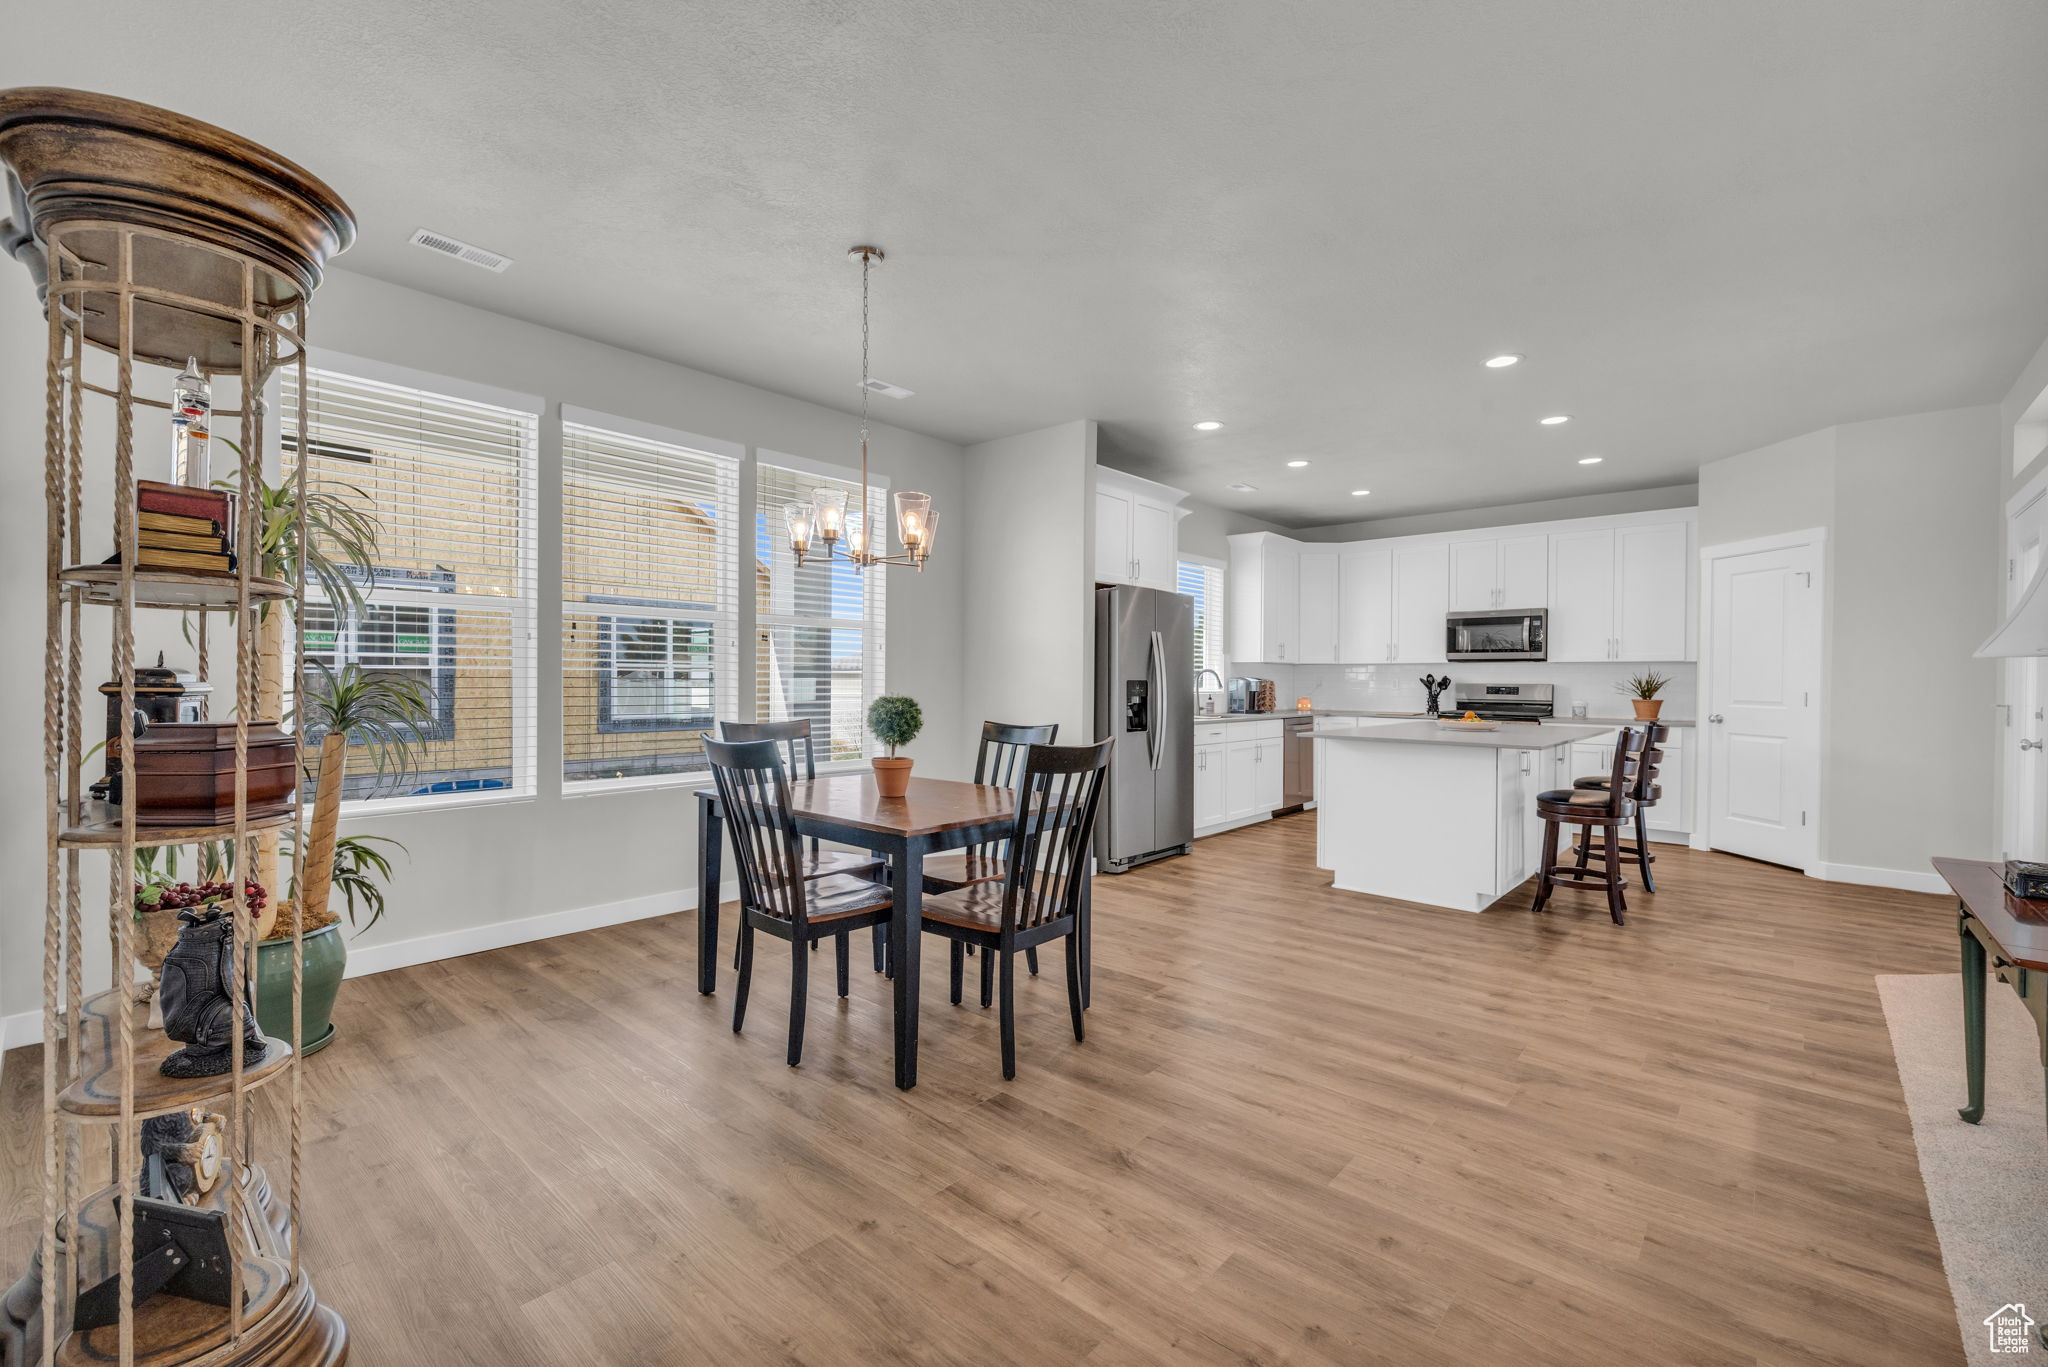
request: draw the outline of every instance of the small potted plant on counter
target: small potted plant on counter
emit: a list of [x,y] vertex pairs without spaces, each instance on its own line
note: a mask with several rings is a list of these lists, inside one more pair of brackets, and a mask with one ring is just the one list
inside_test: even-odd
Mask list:
[[920,705],[912,698],[899,695],[877,697],[870,707],[867,716],[868,728],[878,741],[888,747],[889,755],[875,757],[872,762],[878,793],[886,798],[902,798],[906,793],[913,763],[910,758],[896,756],[897,747],[910,743],[920,733],[923,718]]
[[1640,720],[1656,720],[1660,714],[1663,701],[1659,694],[1671,681],[1670,677],[1651,670],[1632,676],[1616,686],[1618,691],[1631,698],[1635,717]]

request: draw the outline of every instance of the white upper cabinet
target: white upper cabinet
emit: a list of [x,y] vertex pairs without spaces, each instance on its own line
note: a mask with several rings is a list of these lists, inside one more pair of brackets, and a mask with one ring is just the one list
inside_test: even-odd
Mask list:
[[1557,662],[1605,661],[1614,659],[1615,532],[1609,527],[1554,533],[1549,538],[1551,608],[1548,620],[1548,659]]
[[1392,661],[1395,651],[1393,623],[1392,551],[1385,547],[1366,543],[1343,550],[1339,555],[1339,659],[1346,663],[1372,663]]
[[1096,474],[1094,573],[1095,583],[1125,583],[1174,592],[1176,586],[1177,528],[1184,492],[1111,469],[1098,467]]
[[1548,536],[1539,533],[1497,538],[1464,539],[1451,542],[1449,553],[1449,599],[1448,612],[1479,612],[1494,609],[1530,609],[1548,606]]
[[1339,556],[1335,550],[1312,550],[1304,546],[1298,553],[1298,650],[1295,658],[1302,663],[1332,663],[1338,661],[1339,615]]
[[1300,659],[1298,637],[1300,589],[1299,544],[1271,533],[1246,533],[1229,536],[1231,550],[1227,589],[1230,654],[1233,664],[1296,662]]
[[1691,523],[1673,522],[1620,527],[1615,532],[1617,589],[1615,614],[1616,660],[1649,662],[1682,660],[1694,657],[1690,612]]
[[1396,545],[1392,556],[1394,651],[1393,662],[1430,664],[1444,661],[1446,650],[1446,615],[1449,610],[1450,547],[1445,542]]
[[1550,661],[1670,662],[1696,658],[1691,566],[1694,525],[1689,519],[1664,522],[1630,522],[1617,526],[1551,533],[1550,538]]

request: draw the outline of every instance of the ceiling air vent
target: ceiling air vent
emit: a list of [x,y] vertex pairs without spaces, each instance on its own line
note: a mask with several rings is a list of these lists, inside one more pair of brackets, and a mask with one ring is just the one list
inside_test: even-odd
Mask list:
[[864,388],[872,393],[896,399],[904,399],[912,396],[914,391],[871,377],[864,382]]
[[429,250],[496,273],[503,273],[513,262],[511,258],[480,248],[457,239],[422,228],[415,231],[409,241],[413,244]]

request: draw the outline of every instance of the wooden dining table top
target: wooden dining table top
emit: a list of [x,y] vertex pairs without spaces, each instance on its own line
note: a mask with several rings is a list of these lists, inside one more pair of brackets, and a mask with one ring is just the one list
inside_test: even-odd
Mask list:
[[1931,862],[1972,915],[1981,922],[2011,959],[2028,968],[2048,972],[2048,903],[2015,898],[2004,888],[2001,864],[1988,861],[1938,857]]
[[1015,814],[1015,791],[1008,787],[912,776],[904,798],[882,798],[871,772],[850,772],[791,782],[791,804],[796,814],[853,828],[906,837],[926,836],[1008,820]]

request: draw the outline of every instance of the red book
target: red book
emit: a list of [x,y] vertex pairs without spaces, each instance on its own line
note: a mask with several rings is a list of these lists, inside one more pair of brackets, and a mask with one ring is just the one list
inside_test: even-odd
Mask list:
[[137,506],[140,511],[209,519],[220,527],[223,535],[232,545],[234,496],[225,490],[206,489],[139,479],[136,483]]

